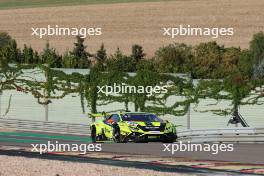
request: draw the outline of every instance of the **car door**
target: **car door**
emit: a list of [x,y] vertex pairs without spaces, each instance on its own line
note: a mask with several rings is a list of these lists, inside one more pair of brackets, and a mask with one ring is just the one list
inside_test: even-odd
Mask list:
[[120,119],[118,114],[112,114],[112,115],[105,120],[104,119],[105,126],[105,130],[104,132],[106,137],[108,138],[112,138],[113,126],[113,124],[118,122]]

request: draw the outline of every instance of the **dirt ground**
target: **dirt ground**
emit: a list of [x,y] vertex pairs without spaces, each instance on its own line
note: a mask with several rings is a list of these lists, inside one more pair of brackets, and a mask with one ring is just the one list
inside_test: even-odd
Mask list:
[[125,53],[130,53],[131,45],[136,43],[143,45],[147,54],[151,56],[158,47],[175,42],[183,42],[189,44],[196,44],[202,42],[213,40],[211,37],[200,37],[196,36],[188,37],[177,37],[173,39],[163,35],[162,27],[177,27],[181,24],[186,26],[190,25],[193,27],[217,27],[234,28],[234,35],[230,37],[220,37],[215,41],[228,46],[239,46],[243,48],[247,48],[253,34],[259,31],[264,31],[264,1],[254,0],[184,0],[180,1],[166,2],[133,3],[118,4],[96,5],[74,6],[37,8],[22,9],[0,10],[0,31],[7,31],[11,36],[17,40],[20,47],[24,44],[30,45],[35,49],[41,51],[47,41],[61,53],[72,48],[75,37],[45,37],[41,39],[31,35],[33,28],[52,26],[58,25],[61,27],[101,27],[103,34],[99,36],[88,37],[86,41],[89,51],[93,52],[98,49],[103,42],[107,49],[108,53],[113,53],[118,46]]
[[152,171],[150,170],[121,167],[108,166],[97,164],[82,163],[61,161],[50,160],[32,159],[21,157],[16,157],[4,156],[0,155],[0,176],[16,176],[36,176],[34,175],[43,176],[75,176],[114,176],[112,175],[119,176],[133,176],[137,175],[152,176],[188,176],[181,173],[179,174],[175,173]]

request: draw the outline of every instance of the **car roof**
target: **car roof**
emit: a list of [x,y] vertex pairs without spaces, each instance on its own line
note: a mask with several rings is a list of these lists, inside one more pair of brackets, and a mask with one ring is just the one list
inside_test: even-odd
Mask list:
[[122,112],[119,114],[151,114],[153,113],[140,112]]

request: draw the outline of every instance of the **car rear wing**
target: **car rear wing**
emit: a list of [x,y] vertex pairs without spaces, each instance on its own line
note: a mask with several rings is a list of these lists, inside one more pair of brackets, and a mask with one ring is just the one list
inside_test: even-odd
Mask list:
[[111,114],[108,114],[104,112],[100,113],[89,113],[88,116],[90,118],[92,118],[92,122],[96,121],[95,120],[95,119],[100,118],[106,119],[106,117],[107,117]]

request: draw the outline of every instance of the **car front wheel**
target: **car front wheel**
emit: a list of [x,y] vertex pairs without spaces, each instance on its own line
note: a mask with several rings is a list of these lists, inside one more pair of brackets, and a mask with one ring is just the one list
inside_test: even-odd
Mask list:
[[115,126],[113,129],[113,138],[114,142],[119,143],[121,142],[121,138],[120,129],[118,126]]
[[91,134],[92,142],[95,143],[96,141],[96,129],[93,125],[91,128]]

